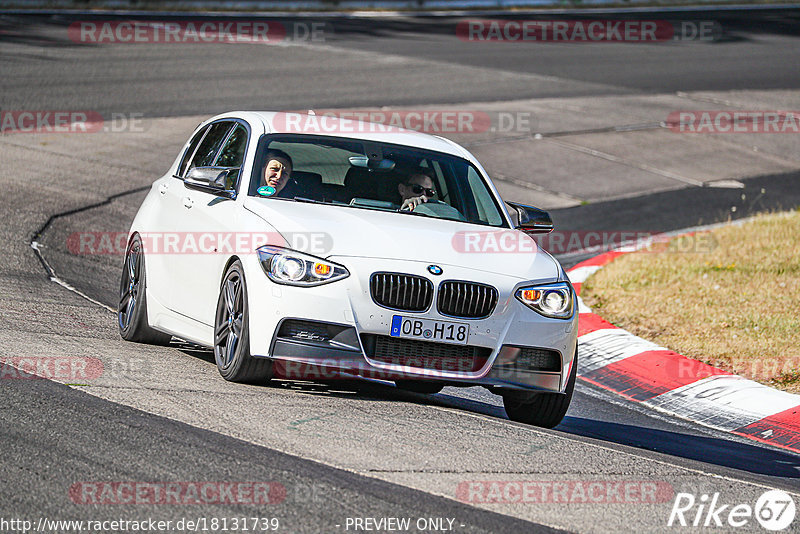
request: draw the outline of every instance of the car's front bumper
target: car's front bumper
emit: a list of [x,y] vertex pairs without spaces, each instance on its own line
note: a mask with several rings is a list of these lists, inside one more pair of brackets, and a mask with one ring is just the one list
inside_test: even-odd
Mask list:
[[[387,260],[383,266],[381,260],[358,258],[338,258],[352,273],[347,279],[312,288],[277,285],[265,277],[257,260],[249,264],[248,288],[250,308],[250,348],[253,356],[275,358],[278,375],[300,379],[330,379],[360,376],[389,380],[433,380],[451,383],[563,392],[573,364],[577,333],[577,310],[569,320],[547,318],[529,309],[512,296],[520,286],[553,280],[524,280],[447,265],[442,279],[471,280],[489,283],[498,289],[499,299],[493,314],[485,319],[456,319],[438,314],[435,304],[426,312],[414,313],[389,310],[375,303],[370,294],[369,279],[372,272],[386,270],[424,276],[437,285],[440,280],[426,272],[426,262]],[[387,345],[393,315],[469,323],[470,331],[467,346],[474,350],[438,350],[435,343],[416,341],[414,347],[423,347],[419,358],[386,357],[392,348],[406,341],[395,338]],[[513,348],[528,347],[550,352],[558,364],[538,368],[528,359],[517,358],[518,351]],[[329,339],[293,329],[288,332],[285,321],[309,321],[331,325]],[[384,345],[379,359],[376,355],[376,340]]]

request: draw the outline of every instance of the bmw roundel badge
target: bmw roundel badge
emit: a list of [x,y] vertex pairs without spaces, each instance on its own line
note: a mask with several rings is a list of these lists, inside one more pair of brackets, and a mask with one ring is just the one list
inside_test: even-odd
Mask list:
[[440,266],[436,265],[430,265],[426,268],[430,273],[437,276],[442,274],[443,270]]

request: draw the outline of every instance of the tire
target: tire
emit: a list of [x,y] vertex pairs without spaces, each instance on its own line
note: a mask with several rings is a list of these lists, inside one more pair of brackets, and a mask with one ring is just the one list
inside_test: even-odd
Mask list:
[[160,332],[149,326],[147,315],[145,267],[145,260],[140,236],[136,234],[131,240],[126,250],[125,261],[120,283],[120,292],[117,310],[118,324],[121,337],[127,341],[160,345],[167,345],[171,339],[171,335]]
[[273,373],[273,361],[266,358],[255,358],[250,354],[249,335],[249,308],[243,268],[240,261],[236,260],[226,271],[220,290],[215,317],[214,336],[214,356],[220,374],[226,381],[246,383],[262,383],[269,380]]
[[573,365],[564,394],[556,393],[547,393],[511,391],[503,394],[503,401],[506,414],[510,420],[545,428],[553,428],[561,422],[565,415],[572,399],[577,373],[577,347],[576,347]]
[[432,381],[399,380],[395,380],[395,385],[400,389],[407,391],[424,394],[434,394],[438,393],[443,389],[444,385],[440,383]]

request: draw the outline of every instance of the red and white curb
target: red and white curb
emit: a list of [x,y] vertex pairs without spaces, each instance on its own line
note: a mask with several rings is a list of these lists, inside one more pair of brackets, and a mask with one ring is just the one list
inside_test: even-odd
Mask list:
[[[606,321],[586,306],[579,297],[579,346],[578,375],[580,379],[660,411],[711,427],[800,453],[800,396],[774,389],[689,358],[636,336]],[[625,252],[611,251],[579,263],[567,272],[578,294],[583,282],[592,274]]]

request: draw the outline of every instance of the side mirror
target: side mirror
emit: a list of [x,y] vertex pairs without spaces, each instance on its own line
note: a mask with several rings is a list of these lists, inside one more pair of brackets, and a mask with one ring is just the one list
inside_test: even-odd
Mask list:
[[552,220],[548,212],[535,207],[525,205],[513,202],[505,201],[516,211],[516,228],[528,234],[542,234],[551,232],[554,228]]
[[183,181],[186,187],[192,189],[209,193],[223,198],[234,199],[236,198],[235,184],[230,183],[237,174],[240,168],[220,167],[196,167],[189,170]]

